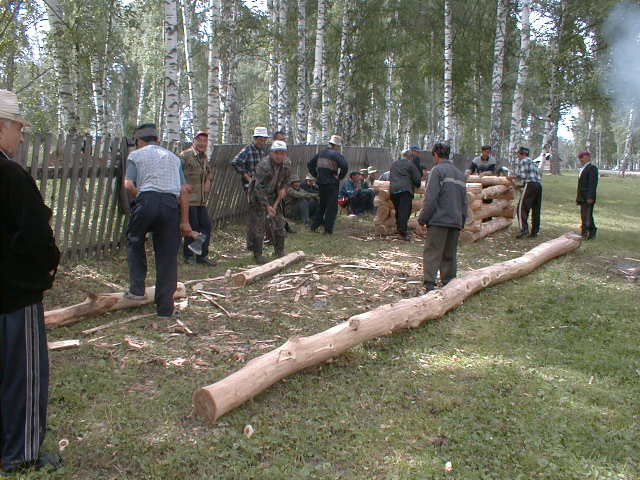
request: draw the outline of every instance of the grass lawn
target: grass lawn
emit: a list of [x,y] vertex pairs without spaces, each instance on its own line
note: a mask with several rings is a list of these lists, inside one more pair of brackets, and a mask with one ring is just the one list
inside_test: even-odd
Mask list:
[[[94,335],[78,349],[51,353],[50,431],[44,447],[57,450],[59,441],[66,438],[65,467],[48,478],[101,479],[635,479],[640,477],[640,285],[609,273],[607,269],[626,258],[640,258],[640,179],[602,178],[596,212],[598,239],[522,278],[481,292],[454,311],[420,328],[365,343],[331,362],[285,379],[209,426],[193,415],[192,392],[237,370],[248,360],[283,343],[289,336],[313,334],[373,307],[417,294],[421,272],[421,243],[374,239],[372,221],[341,217],[333,238],[304,232],[289,237],[287,250],[303,249],[312,261],[376,264],[378,271],[327,267],[310,286],[309,294],[296,299],[297,288],[281,291],[268,280],[238,291],[210,282],[204,288],[226,295],[218,301],[232,314],[231,319],[196,295],[180,318],[197,335],[188,336],[152,317]],[[512,230],[460,248],[461,272],[515,257],[539,243],[580,227],[575,199],[576,173],[545,178],[541,238],[516,241]],[[69,305],[84,298],[84,291],[111,291],[105,282],[127,286],[126,258],[122,255],[107,261],[65,266],[54,289],[45,296],[46,307]],[[218,233],[214,249],[224,257],[216,269],[181,264],[181,280],[218,276],[226,270],[248,265],[241,226]],[[83,338],[79,331],[113,320],[154,311],[148,306],[135,311],[120,311],[85,320],[74,326],[50,331],[49,340]],[[256,430],[249,439],[242,432],[248,423]],[[144,347],[131,350],[124,337]]]

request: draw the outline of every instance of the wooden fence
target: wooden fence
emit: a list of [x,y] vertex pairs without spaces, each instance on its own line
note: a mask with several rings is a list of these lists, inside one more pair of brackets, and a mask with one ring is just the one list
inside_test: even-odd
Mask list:
[[[51,224],[64,261],[111,255],[124,246],[125,235],[129,210],[129,197],[123,186],[126,158],[130,149],[125,139],[106,137],[94,140],[90,137],[71,136],[33,135],[26,134],[24,144],[15,160],[28,170],[36,182],[47,204],[54,211]],[[248,206],[238,175],[229,163],[244,145],[216,145],[209,160],[215,176],[208,204],[209,213],[217,229],[225,223],[239,220],[246,215]],[[391,160],[389,151],[385,149],[362,147],[345,147],[343,152],[353,170],[374,166],[380,171],[386,171]],[[289,154],[294,175],[302,177],[307,173],[306,164],[324,146],[306,145],[290,146]],[[178,151],[181,146],[171,145],[172,150]]]

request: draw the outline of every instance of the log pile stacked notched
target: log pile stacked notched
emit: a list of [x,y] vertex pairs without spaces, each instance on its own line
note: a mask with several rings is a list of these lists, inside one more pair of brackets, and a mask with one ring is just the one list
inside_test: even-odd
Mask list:
[[[514,200],[515,192],[512,183],[505,177],[472,175],[467,177],[467,197],[469,205],[465,227],[461,234],[461,240],[467,242],[473,242],[485,237],[510,226],[515,214]],[[376,181],[373,186],[376,196],[374,203],[378,211],[374,219],[376,234],[387,235],[396,233],[395,209],[390,197],[389,186],[390,182],[382,181]],[[409,228],[420,234],[421,230],[418,226],[417,219],[423,205],[425,189],[424,182],[420,189],[415,190],[416,196],[413,201],[412,210],[412,216],[409,221]]]

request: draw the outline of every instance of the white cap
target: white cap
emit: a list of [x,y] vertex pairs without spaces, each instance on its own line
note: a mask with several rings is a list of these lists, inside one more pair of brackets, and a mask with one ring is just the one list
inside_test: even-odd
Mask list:
[[253,137],[261,137],[268,138],[269,136],[268,131],[266,127],[255,127]]
[[283,141],[277,140],[272,143],[271,147],[271,151],[287,151],[287,144]]
[[332,135],[328,143],[339,146],[343,145],[342,144],[342,137],[338,135]]
[[26,127],[30,126],[30,123],[25,120],[20,112],[20,108],[17,96],[15,93],[8,90],[0,90],[0,119],[5,119],[19,123]]

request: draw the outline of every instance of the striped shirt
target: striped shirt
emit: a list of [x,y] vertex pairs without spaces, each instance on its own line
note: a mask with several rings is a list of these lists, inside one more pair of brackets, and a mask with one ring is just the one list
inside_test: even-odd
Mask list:
[[183,171],[180,158],[173,153],[157,144],[150,144],[129,154],[127,162],[126,179],[133,181],[137,186],[139,193],[148,192],[170,193],[179,196],[181,191],[181,186],[187,183]]
[[257,166],[262,159],[266,157],[266,151],[260,150],[254,142],[253,142],[240,151],[231,162],[231,164],[238,174],[248,174],[253,175]]
[[517,160],[514,173],[517,178],[521,181],[525,183],[533,182],[540,183],[541,181],[539,170],[533,161],[529,157],[525,157],[525,158]]

